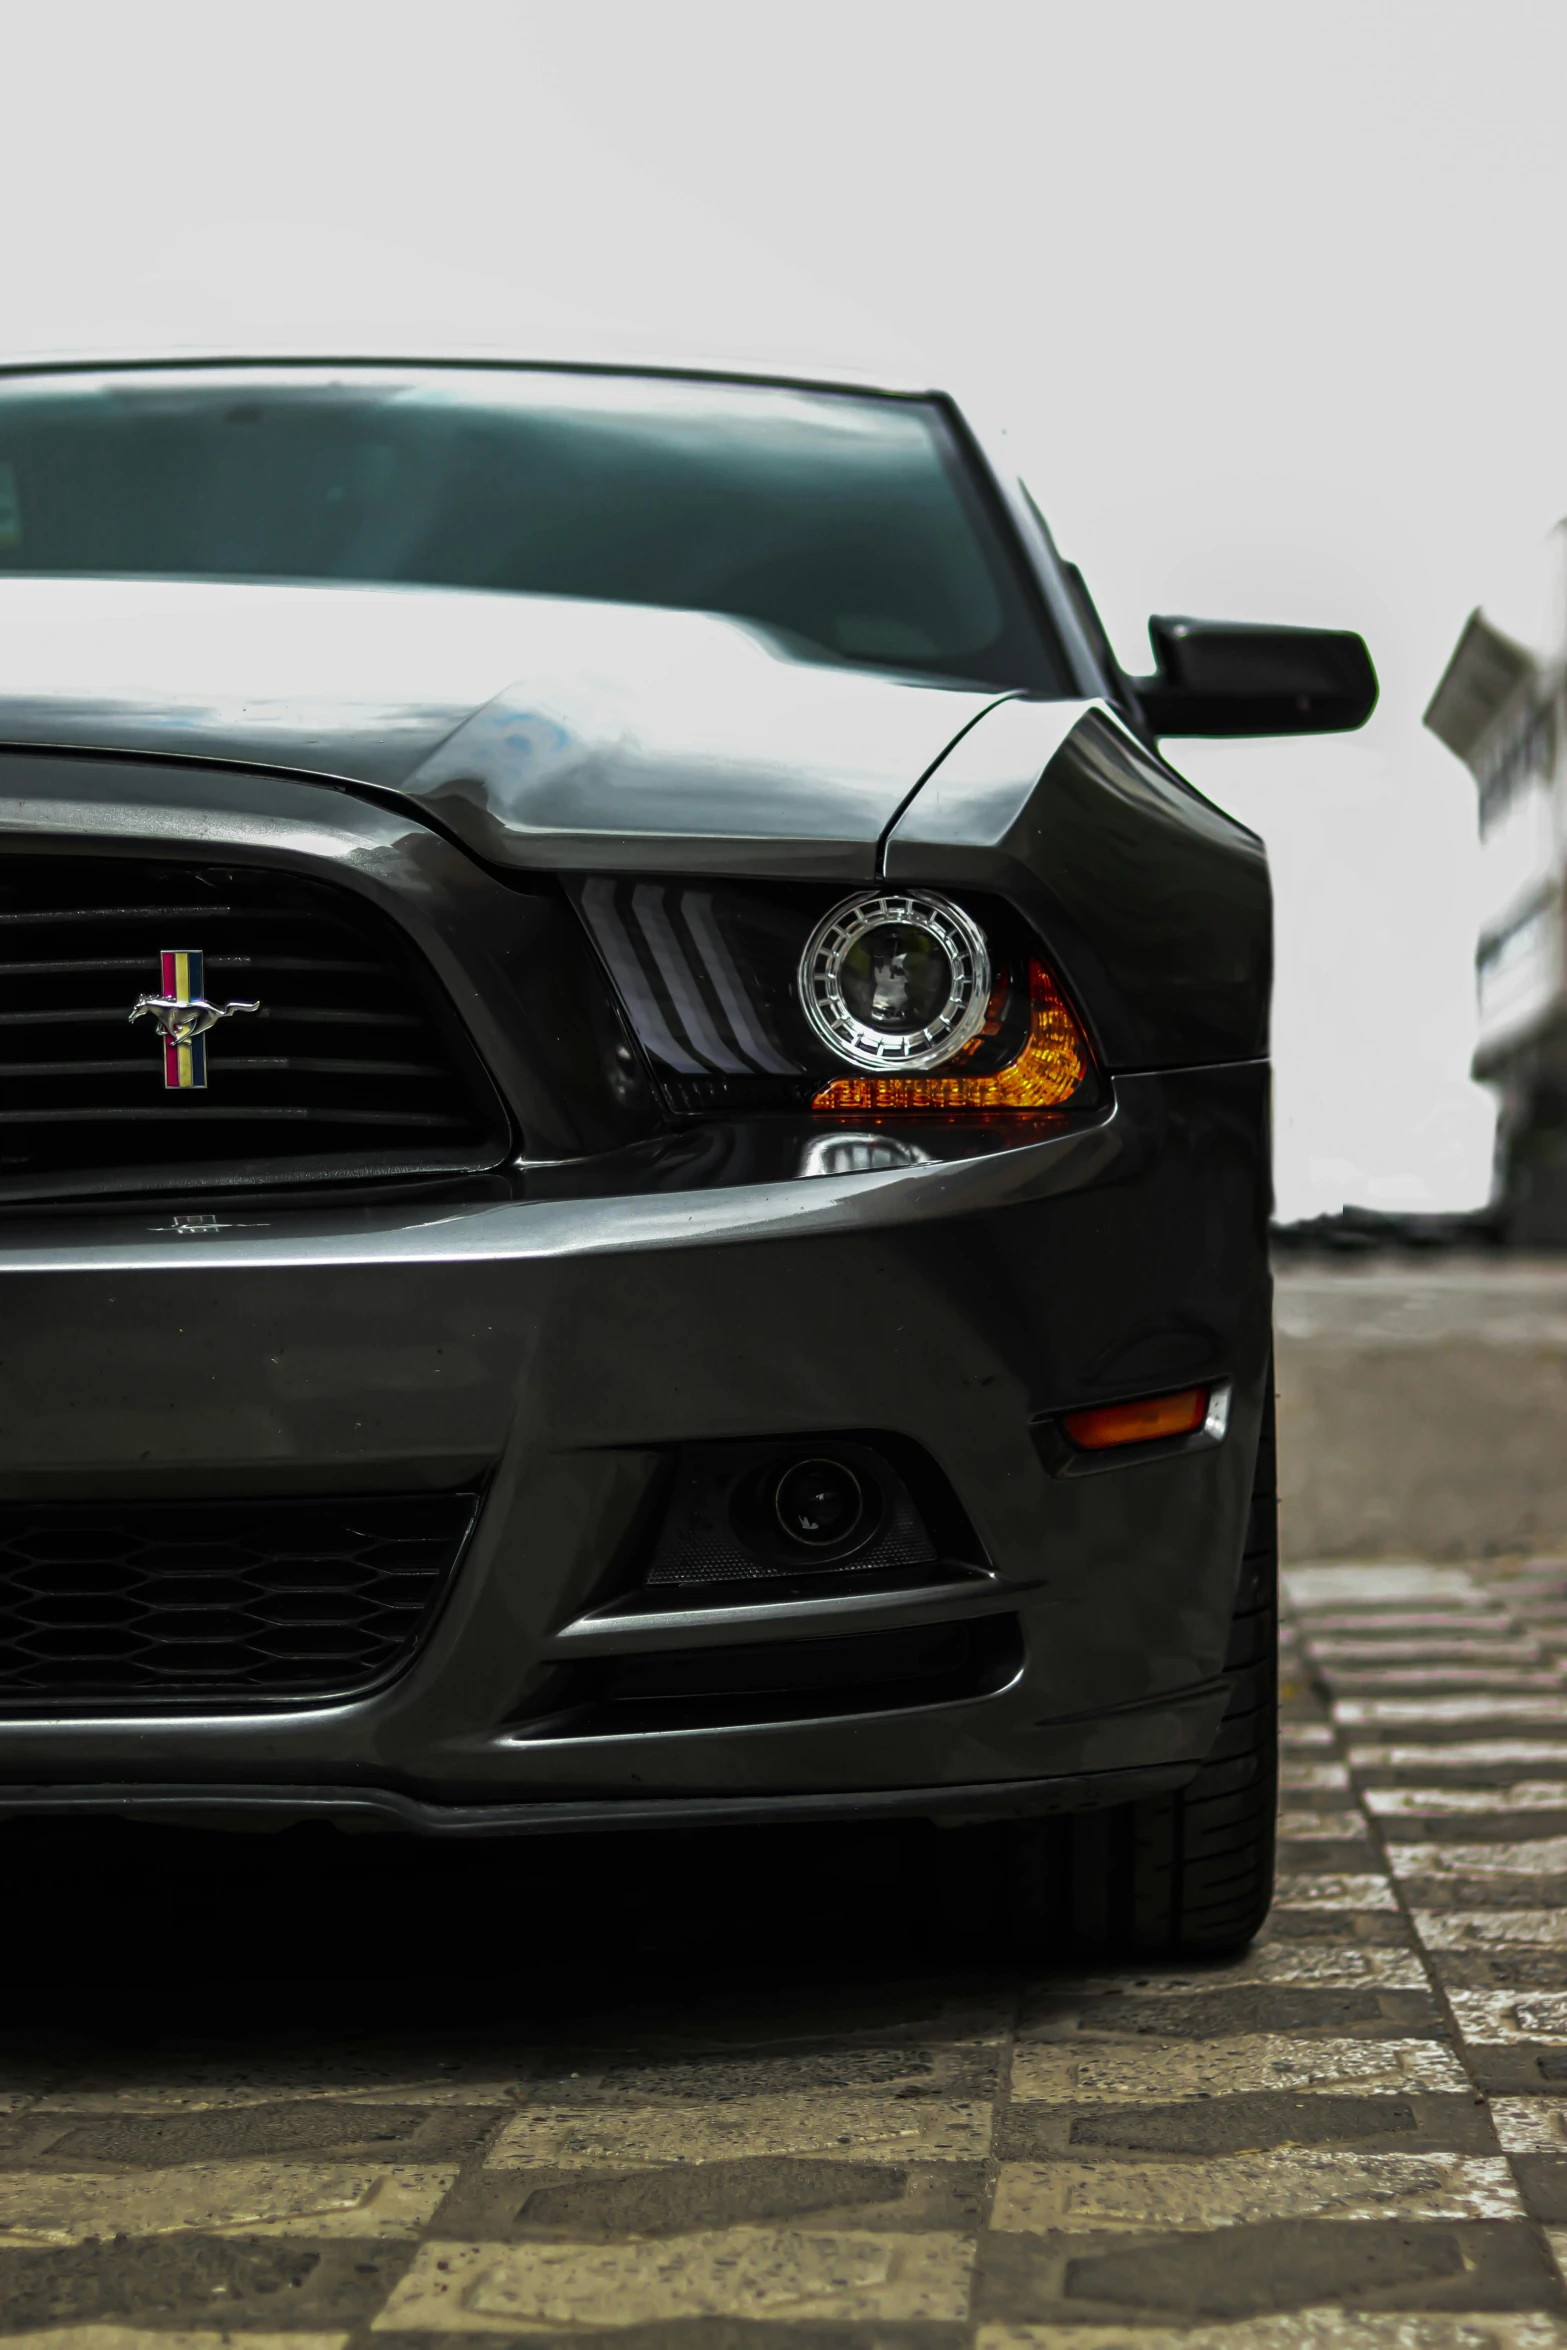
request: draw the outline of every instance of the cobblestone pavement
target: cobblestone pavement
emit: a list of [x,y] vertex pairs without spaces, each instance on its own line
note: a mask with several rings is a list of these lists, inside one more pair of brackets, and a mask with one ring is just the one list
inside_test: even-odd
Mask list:
[[1279,1901],[1265,1937],[1226,1967],[1022,1968],[999,1951],[985,1899],[984,1833],[431,1850],[372,1840],[210,1839],[146,1830],[14,1830],[2,1839],[9,1928],[0,2071],[0,2333],[70,2349],[414,2350],[414,2345],[611,2340],[629,2350],[957,2350],[1222,2350],[1567,2350],[1567,1636],[1567,1564],[1516,1570],[1330,1566],[1294,1570]]

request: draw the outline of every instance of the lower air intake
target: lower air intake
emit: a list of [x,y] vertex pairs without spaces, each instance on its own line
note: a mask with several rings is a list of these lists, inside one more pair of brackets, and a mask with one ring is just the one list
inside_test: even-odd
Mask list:
[[0,1504],[0,1707],[202,1704],[239,1707],[356,1696],[381,1684],[408,1663],[429,1628],[477,1514],[478,1495],[462,1493],[349,1500]]
[[1018,1674],[1024,1655],[1017,1619],[997,1616],[953,1623],[900,1628],[877,1633],[622,1656],[576,1667],[550,1685],[535,1707],[537,1728],[555,1737],[597,1736],[818,1720],[957,1702],[997,1693]]

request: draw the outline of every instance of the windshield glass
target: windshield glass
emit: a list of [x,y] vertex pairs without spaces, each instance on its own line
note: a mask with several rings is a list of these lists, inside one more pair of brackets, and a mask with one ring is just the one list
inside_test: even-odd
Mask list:
[[102,574],[419,584],[549,594],[711,611],[764,624],[814,655],[1056,693],[1067,691],[1040,612],[936,405],[921,400],[795,391],[770,385],[555,371],[294,368],[138,371],[0,379],[0,574]]

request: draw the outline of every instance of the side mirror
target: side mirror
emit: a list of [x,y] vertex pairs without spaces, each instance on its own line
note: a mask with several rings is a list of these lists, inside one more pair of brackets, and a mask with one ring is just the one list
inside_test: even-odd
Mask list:
[[1282,736],[1352,730],[1364,724],[1376,705],[1380,688],[1364,639],[1357,633],[1156,616],[1148,624],[1158,668],[1155,676],[1132,681],[1149,728],[1155,736],[1220,737]]

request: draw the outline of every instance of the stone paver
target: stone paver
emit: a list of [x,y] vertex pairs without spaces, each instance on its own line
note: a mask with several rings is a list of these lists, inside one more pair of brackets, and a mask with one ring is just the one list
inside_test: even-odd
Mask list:
[[[938,1971],[829,1949],[849,1902],[806,1875],[799,1982],[717,1882],[702,1917],[683,1917],[654,1861],[604,1860],[603,1878],[640,1864],[646,1896],[625,1895],[596,1992],[530,1973],[594,1875],[551,1893],[538,1855],[499,1845],[460,1897],[400,1863],[331,1953],[334,1978],[362,1964],[373,2013],[353,2028],[266,2030],[266,1994],[242,1973],[221,2034],[164,2001],[161,2034],[31,2030],[25,2012],[0,2021],[0,2350],[456,2350],[457,2337],[657,2350],[1567,2350],[1567,1560],[1521,1568],[1383,1563],[1292,1570],[1278,1902],[1264,1936],[1232,1963],[1020,1965],[978,1924],[963,1960]],[[892,1865],[871,1904],[912,1920],[934,1905],[921,1863]],[[211,1971],[244,1963],[243,1889],[226,1928],[176,1945]],[[485,1981],[483,2029],[461,2012],[467,1952]],[[115,1969],[112,1933],[83,1998],[88,2013]],[[303,1895],[292,1927],[307,1967],[314,1924]],[[529,1889],[509,1910],[494,1889],[512,1869]]]

